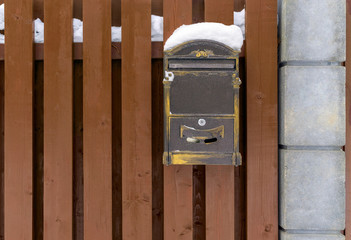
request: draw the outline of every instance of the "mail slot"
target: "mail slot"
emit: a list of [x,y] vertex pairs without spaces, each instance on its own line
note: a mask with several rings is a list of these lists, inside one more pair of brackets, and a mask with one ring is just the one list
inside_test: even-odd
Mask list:
[[164,152],[163,161],[165,165],[241,165],[241,155],[239,151],[239,90],[241,82],[239,78],[239,52],[219,42],[208,40],[197,40],[184,43],[164,52]]

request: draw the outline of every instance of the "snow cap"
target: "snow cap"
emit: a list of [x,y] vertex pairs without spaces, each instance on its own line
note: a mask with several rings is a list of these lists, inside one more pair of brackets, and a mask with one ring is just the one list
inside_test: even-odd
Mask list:
[[219,23],[205,22],[203,23],[199,23],[188,25],[183,25],[174,31],[174,33],[169,37],[164,46],[165,51],[169,50],[178,45],[192,40],[211,40],[219,42],[224,44],[230,47],[234,50],[240,51],[243,44],[243,36],[242,32],[240,28],[234,25],[226,25]]

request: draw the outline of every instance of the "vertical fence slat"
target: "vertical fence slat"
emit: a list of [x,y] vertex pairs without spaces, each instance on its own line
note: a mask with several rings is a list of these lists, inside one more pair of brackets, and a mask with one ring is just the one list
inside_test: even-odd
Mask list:
[[[234,166],[206,166],[206,240],[233,240],[235,231],[235,212],[234,214],[235,198],[234,171]],[[224,0],[220,1],[212,0],[205,0],[205,20],[208,22],[219,22],[230,25],[233,24],[234,0]]]
[[235,226],[234,219],[235,221],[234,208],[235,207],[234,200],[234,171],[233,167],[229,166],[207,166],[206,169],[206,240],[233,240],[235,232]]
[[346,145],[345,149],[346,153],[346,239],[351,240],[351,0],[347,0],[347,4],[346,27],[346,84]]
[[151,0],[122,0],[122,92],[122,202],[122,229],[123,239],[134,240],[144,239],[147,240],[152,240],[152,155],[151,100]]
[[205,20],[208,22],[218,22],[223,23],[228,25],[232,25],[233,23],[234,2],[234,0],[224,0],[220,1],[212,0],[205,0],[205,5],[204,9],[205,15]]
[[[187,240],[191,240],[193,237],[193,183],[192,178],[193,170],[192,166],[165,166],[164,169],[164,240],[174,240],[178,239]],[[164,41],[166,41],[176,28],[184,24],[192,24],[192,0],[163,0],[164,26]]]
[[15,239],[28,240],[32,239],[32,163],[33,144],[32,117],[32,90],[33,78],[32,15],[32,0],[6,0],[5,21],[6,26],[5,47],[5,134],[4,142],[5,160],[5,175],[4,179],[5,189],[5,239]]
[[83,0],[84,41],[83,44],[83,128],[84,126],[83,138],[84,164],[83,162],[84,176],[84,239],[89,240],[102,239],[107,240],[112,239],[112,132],[111,67],[111,0],[103,0],[99,1],[91,0]]
[[44,59],[44,165],[44,240],[72,239],[72,170],[73,164],[72,160],[73,156],[73,126],[72,117],[73,112],[72,99],[73,90],[72,79],[73,75],[72,64],[72,17],[73,5],[71,0],[44,1],[45,28]]
[[251,240],[261,239],[278,240],[278,137],[277,68],[277,0],[246,0],[246,57],[247,79],[247,239]]

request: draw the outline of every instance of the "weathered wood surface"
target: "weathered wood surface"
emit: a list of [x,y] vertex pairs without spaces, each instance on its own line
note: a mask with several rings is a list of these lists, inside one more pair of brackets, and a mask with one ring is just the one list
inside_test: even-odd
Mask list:
[[90,0],[83,0],[84,41],[83,46],[83,123],[84,129],[83,138],[84,162],[83,166],[84,170],[84,240],[97,239],[112,240],[112,128],[111,63],[111,0],[105,0],[98,1]]
[[122,229],[123,239],[137,240],[141,239],[152,240],[152,150],[151,93],[151,0],[122,0],[122,34],[123,38],[122,47],[122,174],[122,192],[123,216]]
[[33,187],[32,180],[33,144],[32,97],[33,76],[32,25],[32,0],[6,0],[5,22],[7,31],[5,37],[6,41],[5,68],[5,106],[4,115],[5,119],[4,156],[4,185],[5,189],[4,196],[4,201],[5,239],[9,239],[28,240],[32,239],[32,230],[33,226],[32,217],[32,199]]
[[254,240],[258,239],[267,240],[278,240],[278,148],[278,129],[277,78],[277,0],[246,0],[246,59],[247,79],[247,193],[247,240]]
[[44,5],[45,20],[44,69],[44,174],[44,240],[72,239],[72,205],[73,145],[73,96],[72,44],[72,37],[73,33],[72,24],[72,10],[73,6],[71,0],[55,0],[50,2],[46,1]]

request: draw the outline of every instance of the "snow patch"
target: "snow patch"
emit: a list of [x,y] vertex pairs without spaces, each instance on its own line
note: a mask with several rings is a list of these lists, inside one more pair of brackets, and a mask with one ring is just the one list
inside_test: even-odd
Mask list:
[[245,7],[242,11],[238,12],[234,12],[234,25],[239,26],[243,34],[244,40],[245,38]]
[[112,35],[111,41],[114,42],[121,42],[121,27],[112,27],[111,30],[111,37]]
[[5,26],[5,21],[4,8],[4,4],[1,4],[0,7],[0,30],[4,30]]
[[[151,41],[163,41],[163,17],[161,16],[151,15]],[[83,42],[83,23],[80,19],[73,18],[72,22],[73,30],[73,42],[80,43],[78,42]],[[39,18],[34,21],[34,43],[44,43],[44,24]],[[234,12],[234,24],[239,26],[245,37],[245,8],[240,12]],[[116,27],[112,26],[111,29],[111,42],[121,42],[122,38],[121,33],[121,27]],[[5,28],[4,4],[0,4],[0,30],[4,30]],[[219,38],[225,39],[226,32],[221,32],[223,30],[218,30],[217,33],[220,31]],[[4,35],[0,33],[0,43],[4,43]],[[225,29],[222,26],[221,29]],[[226,27],[231,27],[230,25]],[[207,30],[203,32],[204,34]],[[198,36],[202,36],[202,34]]]
[[154,15],[152,15],[151,18],[151,35],[152,41],[163,41],[163,17]]
[[205,23],[200,23],[188,25],[183,25],[174,31],[174,33],[169,37],[164,46],[164,50],[169,50],[178,45],[185,42],[193,40],[213,40],[224,44],[230,47],[235,50],[240,50],[243,44],[243,35],[240,28],[234,25],[226,25],[219,23],[213,23],[207,22]]
[[83,22],[81,20],[74,18],[73,19],[72,23],[73,27],[73,41],[78,43],[83,42]]
[[35,43],[43,43],[44,41],[44,24],[38,17],[34,22],[34,27],[35,31],[34,38]]

